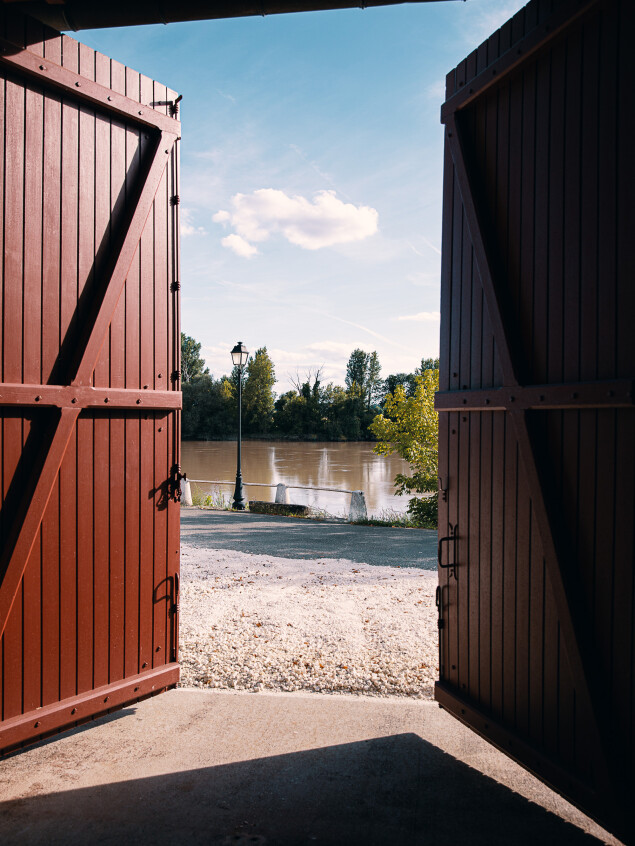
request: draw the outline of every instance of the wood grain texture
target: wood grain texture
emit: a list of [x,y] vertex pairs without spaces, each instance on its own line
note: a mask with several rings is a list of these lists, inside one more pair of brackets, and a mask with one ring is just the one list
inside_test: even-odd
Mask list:
[[[447,76],[446,145],[442,272],[441,391],[435,404],[445,420],[458,421],[439,455],[441,476],[449,476],[448,504],[440,513],[440,535],[457,519],[460,542],[459,583],[450,589],[444,611],[449,636],[442,641],[444,672],[439,698],[451,696],[464,703],[463,720],[472,707],[477,730],[496,739],[503,729],[525,752],[513,755],[532,769],[535,756],[545,756],[566,774],[554,786],[622,837],[634,836],[624,810],[635,787],[634,612],[633,565],[635,348],[626,328],[635,322],[632,251],[627,233],[632,225],[633,156],[624,141],[634,126],[627,85],[634,8],[621,0],[593,3],[534,0]],[[479,720],[490,720],[490,735]]]
[[[161,105],[153,106],[155,83],[93,50],[3,7],[0,11],[0,35],[19,47],[0,61],[2,173],[6,200],[2,205],[3,264],[0,395],[0,528],[3,556],[0,571],[0,749],[32,739],[102,710],[93,693],[107,686],[117,705],[153,685],[143,680],[153,663],[152,619],[161,632],[160,666],[176,661],[171,600],[165,598],[166,576],[178,573],[178,503],[166,502],[167,482],[177,457],[174,440],[181,394],[169,378],[178,317],[172,286],[177,269],[178,234],[169,201],[179,184],[174,147],[179,125],[171,116],[164,85]],[[160,451],[154,452],[154,425],[165,431]],[[127,679],[141,679],[139,688],[127,684]],[[164,674],[173,683],[179,671]]]

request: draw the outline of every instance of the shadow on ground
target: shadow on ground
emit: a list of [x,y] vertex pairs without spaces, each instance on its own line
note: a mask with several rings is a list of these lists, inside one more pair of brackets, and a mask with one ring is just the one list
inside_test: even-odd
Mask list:
[[438,846],[515,846],[596,844],[600,841],[452,757],[414,734],[398,735],[235,763],[48,794],[0,803],[0,840],[13,844],[151,844],[261,844],[286,846],[310,844],[381,846],[431,844]]
[[437,564],[437,532],[428,530],[373,527],[262,515],[193,509],[181,509],[181,537],[183,542],[199,547],[234,550],[254,554],[262,554],[288,558],[344,558],[360,563],[436,570]]

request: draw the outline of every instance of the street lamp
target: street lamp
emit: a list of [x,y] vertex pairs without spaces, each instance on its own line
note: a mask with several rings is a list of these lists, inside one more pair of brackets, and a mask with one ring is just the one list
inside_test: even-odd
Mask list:
[[233,508],[237,510],[245,510],[246,500],[244,495],[241,470],[241,413],[242,391],[242,373],[249,356],[248,351],[242,342],[238,342],[235,347],[231,350],[231,356],[233,365],[239,368],[238,389],[238,429],[237,452],[237,464],[236,483],[234,493]]

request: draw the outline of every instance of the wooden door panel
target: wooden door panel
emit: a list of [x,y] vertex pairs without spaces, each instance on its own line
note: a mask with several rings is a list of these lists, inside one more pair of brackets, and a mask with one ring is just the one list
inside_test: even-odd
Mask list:
[[76,42],[3,7],[0,17],[0,93],[6,104],[0,136],[4,151],[4,245],[2,364],[0,376],[0,448],[2,452],[0,595],[0,752],[171,686],[178,680],[177,648],[179,415],[180,402],[178,324],[178,178],[176,144],[180,131],[173,104],[177,95]]
[[440,420],[440,474],[448,493],[440,505],[440,565],[441,673],[435,696],[448,709],[624,838],[634,837],[628,805],[633,792],[635,744],[633,542],[635,411],[633,407],[635,355],[626,327],[635,321],[631,251],[626,250],[623,216],[632,221],[633,162],[621,139],[633,129],[633,111],[619,94],[628,59],[622,50],[625,21],[633,22],[632,3],[564,0],[548,6],[535,0],[449,75],[442,117],[446,127],[442,289],[441,389],[436,402]]

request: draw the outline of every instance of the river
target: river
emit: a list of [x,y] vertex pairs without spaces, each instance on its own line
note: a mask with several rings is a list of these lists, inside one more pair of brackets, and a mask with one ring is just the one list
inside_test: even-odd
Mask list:
[[[242,472],[244,483],[278,484],[339,488],[347,490],[363,490],[369,515],[380,516],[382,512],[390,510],[402,513],[406,511],[409,497],[394,495],[394,478],[397,473],[409,473],[408,463],[396,456],[379,456],[373,453],[373,444],[366,442],[343,442],[242,441]],[[189,479],[229,481],[236,479],[236,443],[229,441],[183,441],[182,446],[181,465]],[[351,498],[345,494],[321,491],[289,490],[289,502],[313,505],[335,516],[346,516]],[[250,486],[246,484],[247,499],[274,501],[276,488]],[[233,493],[233,485],[214,486],[228,497]],[[193,486],[193,492],[207,490],[204,486]]]

